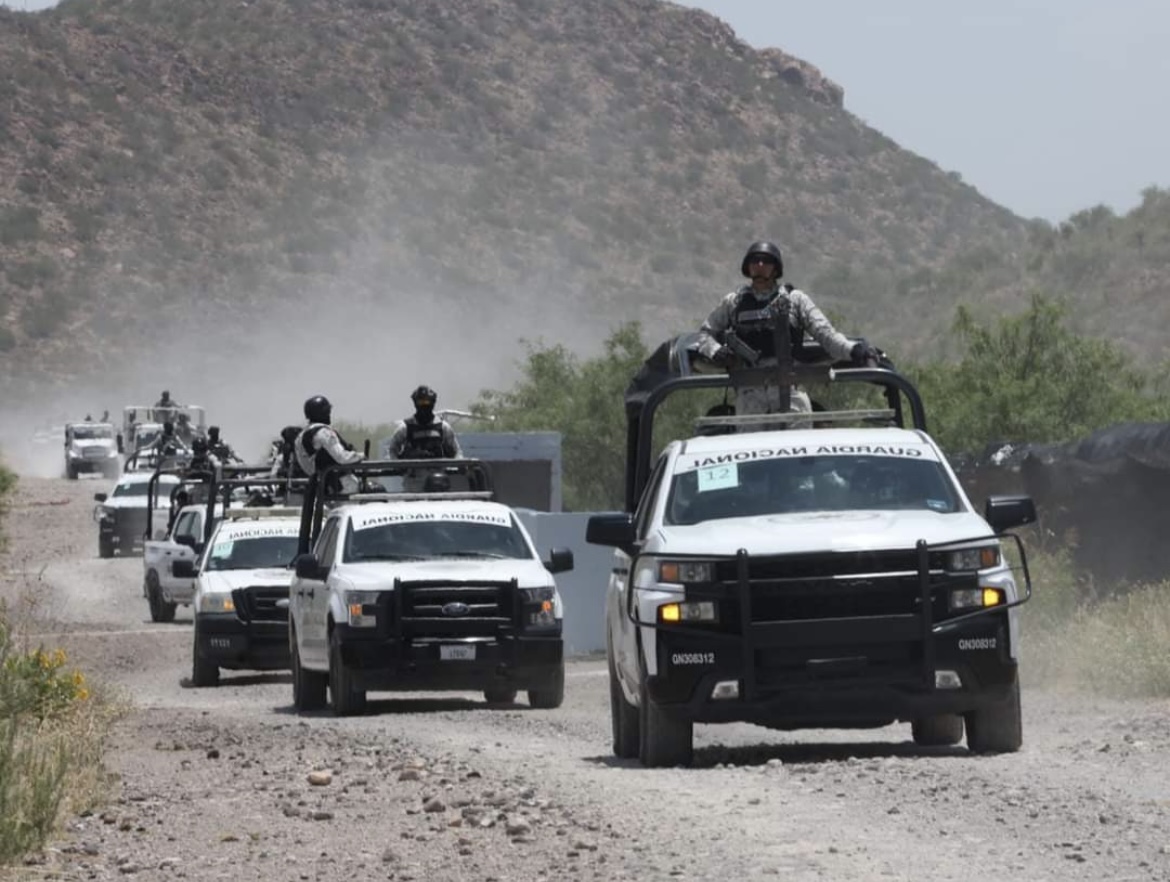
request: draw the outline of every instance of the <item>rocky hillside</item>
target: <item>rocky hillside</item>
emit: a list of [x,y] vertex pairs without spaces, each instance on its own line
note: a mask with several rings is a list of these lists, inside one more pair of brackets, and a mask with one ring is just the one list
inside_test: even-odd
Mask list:
[[409,335],[440,325],[482,329],[508,343],[520,336],[574,339],[632,317],[668,331],[694,324],[735,280],[741,249],[761,233],[781,239],[790,253],[790,276],[821,295],[822,304],[887,339],[913,337],[904,320],[946,322],[950,305],[890,290],[884,303],[848,279],[889,278],[909,267],[938,270],[953,256],[978,244],[997,251],[1018,240],[1026,224],[931,162],[906,151],[847,112],[842,90],[810,65],[776,50],[754,51],[716,17],[656,0],[121,0],[66,0],[55,10],[33,14],[0,10],[0,372],[63,381],[115,360],[128,344],[144,350],[211,325],[220,339],[286,315],[326,322],[344,312],[356,326]]

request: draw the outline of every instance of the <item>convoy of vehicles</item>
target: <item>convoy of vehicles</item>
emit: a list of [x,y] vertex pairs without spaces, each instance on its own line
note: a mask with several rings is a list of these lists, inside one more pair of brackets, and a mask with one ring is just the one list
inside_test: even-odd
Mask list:
[[[722,415],[701,420],[697,436],[673,441],[654,459],[650,441],[658,408],[673,393],[744,382],[744,376],[661,376],[628,396],[627,512],[591,518],[588,540],[616,548],[605,603],[614,754],[654,766],[690,763],[695,722],[747,721],[775,728],[876,727],[907,720],[919,745],[955,744],[965,735],[971,751],[1014,751],[1021,746],[1018,607],[1031,593],[1026,564],[1014,567],[1002,531],[1035,520],[1034,506],[1027,497],[991,498],[982,516],[974,510],[938,447],[925,431],[924,408],[909,381],[889,369],[799,366],[783,382],[866,383],[882,389],[888,408],[815,413],[816,428],[759,431],[760,417]],[[807,415],[772,416],[767,422],[808,420]]]
[[[697,373],[683,337],[654,355],[627,392],[626,511],[590,517],[586,539],[615,549],[604,598],[613,752],[652,767],[691,762],[694,724],[743,721],[780,729],[878,727],[902,720],[920,745],[966,744],[974,752],[1012,752],[1021,746],[1018,607],[1031,596],[1031,584],[1022,542],[1007,530],[1036,520],[1028,497],[992,497],[978,513],[926,429],[925,409],[914,387],[893,368],[815,364]],[[563,603],[553,575],[573,568],[572,550],[554,548],[543,561],[515,510],[495,500],[488,466],[476,459],[369,461],[326,469],[295,488],[267,476],[269,467],[218,466],[209,471],[155,457],[152,473],[128,471],[96,510],[101,556],[131,553],[145,534],[144,589],[154,622],[172,621],[179,604],[194,604],[192,684],[215,686],[223,669],[292,670],[294,708],[360,714],[371,691],[476,690],[492,703],[511,703],[522,690],[533,708],[558,708],[564,697]],[[687,438],[655,438],[655,417],[669,396],[770,382],[848,389],[852,405],[800,414],[737,415],[727,405],[712,407]],[[126,435],[140,442],[156,409],[127,408]],[[880,406],[857,406],[867,389]],[[134,467],[148,461],[136,448]]]

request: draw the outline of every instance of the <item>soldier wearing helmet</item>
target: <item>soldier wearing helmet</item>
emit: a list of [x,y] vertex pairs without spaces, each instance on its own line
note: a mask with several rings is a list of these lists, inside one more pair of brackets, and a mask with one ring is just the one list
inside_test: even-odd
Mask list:
[[411,395],[415,410],[414,414],[399,423],[389,443],[389,456],[395,459],[409,459],[462,458],[462,452],[453,429],[446,421],[435,416],[434,409],[438,394],[429,386],[419,385]]
[[[832,359],[861,365],[877,359],[878,352],[863,340],[855,342],[838,332],[806,293],[791,285],[782,284],[783,258],[779,247],[771,241],[757,241],[750,245],[741,262],[741,272],[750,281],[724,297],[703,323],[697,343],[698,353],[720,367],[729,367],[736,359],[726,340],[729,330],[760,355],[759,366],[775,365],[779,356],[772,328],[775,321],[786,316],[792,355],[799,357],[805,334],[811,336]],[[737,413],[744,414],[777,412],[781,401],[780,390],[773,386],[741,388],[737,395]],[[789,394],[791,411],[811,413],[811,404],[806,392],[793,388]]]
[[326,397],[318,395],[307,399],[304,404],[304,414],[308,423],[297,436],[293,446],[297,464],[306,476],[313,476],[318,470],[327,468],[334,464],[345,465],[363,460],[363,454],[353,449],[330,425],[332,406]]

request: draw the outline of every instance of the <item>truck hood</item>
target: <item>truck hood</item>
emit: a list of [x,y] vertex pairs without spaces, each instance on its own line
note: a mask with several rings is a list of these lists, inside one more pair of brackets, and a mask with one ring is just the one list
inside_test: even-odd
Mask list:
[[206,571],[201,574],[201,589],[207,593],[230,593],[234,590],[257,586],[288,587],[293,574],[292,570],[287,568],[264,568],[260,569],[225,570],[221,571]]
[[99,449],[103,451],[104,455],[111,456],[117,455],[116,442],[112,439],[88,439],[75,441],[71,444],[68,450],[69,454],[73,456],[83,456],[84,452],[89,449]]
[[393,579],[413,580],[506,581],[516,577],[519,587],[542,587],[554,585],[552,574],[538,560],[508,559],[434,559],[436,560],[392,562],[373,561],[341,564],[337,569],[338,575],[346,579],[356,590],[392,588]]
[[662,527],[651,536],[645,550],[651,554],[677,550],[692,554],[733,555],[741,548],[761,555],[913,548],[920,539],[932,544],[988,537],[994,534],[983,518],[971,512],[945,513],[917,511],[864,511],[787,514],[710,521],[695,525]]
[[[124,496],[122,497],[111,497],[97,505],[102,508],[114,511],[129,511],[138,510],[145,513],[148,507],[146,496]],[[169,512],[169,501],[161,498],[154,508],[154,512]]]

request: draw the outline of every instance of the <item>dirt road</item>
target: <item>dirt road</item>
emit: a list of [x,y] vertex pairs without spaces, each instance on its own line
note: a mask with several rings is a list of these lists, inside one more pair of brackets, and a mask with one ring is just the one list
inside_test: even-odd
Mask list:
[[59,879],[500,880],[586,879],[985,880],[1170,880],[1170,702],[1110,702],[1025,688],[1025,749],[1014,756],[976,757],[961,749],[916,749],[906,724],[875,731],[777,733],[749,726],[697,726],[697,768],[649,771],[611,756],[605,661],[585,660],[569,664],[565,706],[558,710],[488,709],[477,695],[378,696],[362,718],[294,714],[288,676],[226,674],[220,687],[204,691],[184,687],[191,656],[190,615],[182,608],[174,625],[152,625],[141,592],[141,559],[98,560],[91,498],[102,482],[23,479],[6,524],[11,546],[0,562],[0,593],[12,597],[32,587],[38,599],[33,628],[93,675],[127,691],[136,708],[120,726],[108,766],[118,777],[114,802],[101,815],[72,819],[69,832],[28,874]]

